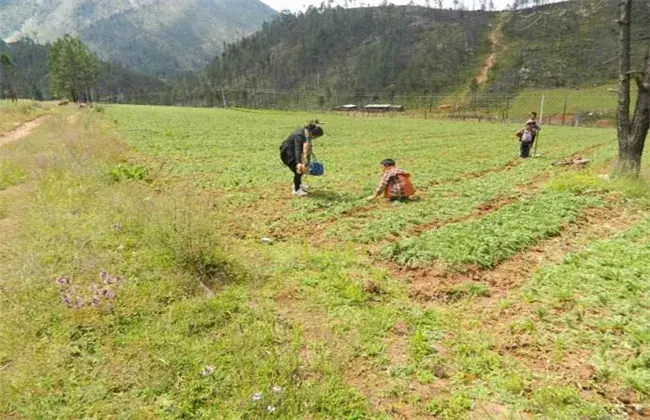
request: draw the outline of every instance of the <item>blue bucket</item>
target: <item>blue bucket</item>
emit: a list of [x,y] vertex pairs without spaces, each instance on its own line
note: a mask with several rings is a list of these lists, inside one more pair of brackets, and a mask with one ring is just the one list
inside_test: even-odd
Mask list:
[[316,176],[320,176],[324,175],[324,166],[321,162],[313,161],[309,163],[308,171],[309,175]]

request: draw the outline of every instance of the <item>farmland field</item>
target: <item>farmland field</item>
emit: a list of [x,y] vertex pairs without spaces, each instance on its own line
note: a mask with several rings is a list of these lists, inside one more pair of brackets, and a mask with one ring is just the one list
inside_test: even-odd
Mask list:
[[[650,414],[650,311],[650,196],[646,182],[604,180],[616,151],[614,130],[547,126],[542,132],[536,159],[519,160],[515,126],[418,120],[398,117],[358,117],[262,111],[113,106],[94,111],[60,110],[29,136],[0,150],[0,187],[0,226],[9,238],[0,245],[0,318],[0,350],[0,417],[228,418],[608,418]],[[294,128],[315,117],[325,118],[325,137],[315,140],[315,151],[326,167],[325,177],[309,177],[310,198],[291,198],[291,173],[279,162],[278,145]],[[389,156],[412,174],[418,199],[404,203],[369,203],[363,199],[377,186],[380,161]],[[574,157],[589,158],[588,167],[556,166],[552,163]]]

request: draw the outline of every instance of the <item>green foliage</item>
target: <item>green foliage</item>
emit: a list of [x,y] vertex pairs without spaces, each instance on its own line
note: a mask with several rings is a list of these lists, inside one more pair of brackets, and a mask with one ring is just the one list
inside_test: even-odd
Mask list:
[[[531,10],[521,10],[507,15],[503,29],[505,36],[504,42],[509,47],[500,59],[501,63],[492,76],[490,90],[503,92],[508,91],[514,92],[524,88],[546,88],[591,86],[604,84],[616,79],[618,46],[617,27],[614,22],[618,17],[618,2],[611,0],[604,1],[574,0],[544,7],[539,13],[531,13]],[[635,2],[632,40],[634,67],[640,67],[646,50],[647,23],[650,16],[645,1]]]
[[[458,282],[454,270],[432,278],[396,274],[393,265],[378,263],[376,251],[390,241],[427,238],[451,250],[453,229],[475,231],[458,233],[461,242],[480,250],[478,260],[495,263],[556,233],[559,225],[572,222],[585,206],[599,205],[602,192],[621,197],[607,207],[631,210],[642,200],[586,171],[550,166],[553,161],[579,153],[593,159],[594,166],[608,163],[614,148],[599,146],[611,138],[613,131],[546,127],[543,158],[512,162],[517,146],[512,126],[384,118],[361,119],[334,115],[327,119],[326,136],[314,144],[329,170],[325,177],[309,179],[313,198],[291,199],[291,174],[277,159],[277,146],[287,134],[314,115],[295,113],[124,106],[106,106],[105,113],[84,112],[83,124],[71,124],[72,107],[58,109],[35,134],[3,150],[2,158],[19,166],[28,180],[14,200],[0,194],[0,223],[12,240],[0,242],[0,318],[12,322],[0,322],[0,416],[55,417],[383,418],[405,409],[415,417],[472,418],[537,416],[547,418],[609,418],[623,411],[608,398],[627,391],[644,406],[648,400],[647,260],[648,220],[620,235],[587,245],[558,264],[548,264],[530,279],[521,277],[517,287],[486,280]],[[379,180],[378,162],[389,155],[412,174],[421,200],[396,205],[363,201]],[[54,280],[66,275],[77,294],[91,293],[102,270],[121,278],[114,299],[78,309],[67,307]],[[421,300],[417,287],[428,287],[452,297],[433,302]],[[150,182],[130,182],[145,166],[151,169]],[[593,363],[590,378],[575,375]],[[108,175],[112,169],[119,173],[120,183]],[[455,255],[474,257],[466,248]],[[357,232],[367,236],[353,244]],[[127,147],[115,131],[129,139]]]
[[416,238],[406,239],[385,249],[385,254],[401,264],[410,265],[417,265],[428,261],[439,260],[450,263],[473,264],[488,268],[547,237],[559,234],[563,225],[579,216],[583,208],[588,205],[597,205],[598,201],[565,193],[547,193],[533,199],[526,199],[508,205],[481,219],[447,225],[440,229],[424,233]]
[[118,165],[110,169],[109,174],[114,181],[118,182],[122,181],[135,180],[147,180],[149,176],[149,167],[142,165],[138,165],[118,164]]
[[49,85],[47,73],[47,64],[48,46],[39,45],[28,39],[20,39],[22,40],[7,44],[0,41],[0,54],[4,53],[10,56],[14,64],[14,69],[12,75],[13,86],[19,98],[29,98],[37,100],[42,100],[49,97]]
[[[177,95],[187,102],[212,106],[221,102],[221,89],[225,87],[229,103],[244,107],[271,107],[282,108],[331,107],[347,103],[396,102],[412,107],[429,108],[451,102],[443,99],[445,94],[458,94],[453,103],[466,102],[462,92],[470,91],[472,107],[505,106],[506,98],[524,89],[568,87],[588,87],[607,84],[616,78],[617,45],[614,20],[617,16],[617,2],[611,1],[576,0],[549,5],[509,12],[479,12],[387,5],[371,8],[313,7],[297,15],[283,14],[251,36],[226,46],[225,51],[201,74],[187,78],[176,86]],[[647,12],[643,2],[637,2],[633,38],[635,65],[640,68],[645,51]],[[502,32],[499,48],[486,85],[479,86],[474,79],[480,72],[490,51],[488,33]],[[588,92],[579,93],[581,99],[570,104],[569,112],[597,113],[610,108],[606,96],[592,103],[583,99]],[[518,98],[512,112],[525,114],[531,110],[532,102]],[[563,97],[552,107],[562,111]],[[603,118],[611,118],[611,113],[598,114]]]
[[647,371],[648,357],[645,351],[650,339],[646,329],[649,321],[643,302],[650,291],[648,284],[650,253],[649,237],[650,219],[645,219],[628,231],[608,240],[598,241],[587,249],[566,258],[563,264],[546,268],[537,273],[524,292],[530,296],[533,308],[556,308],[535,324],[535,329],[527,331],[544,342],[552,337],[570,344],[570,349],[581,348],[592,349],[599,356],[595,362],[596,375],[593,380],[618,383],[628,386],[642,394],[649,395],[650,389]]
[[0,158],[0,191],[7,188],[20,183],[26,178],[26,173],[22,166],[14,162],[9,161],[1,156]]
[[[100,100],[108,102],[145,102],[150,100],[154,103],[165,103],[169,100],[170,96],[166,94],[168,87],[164,81],[129,70],[117,64],[100,61],[98,82],[91,87]],[[52,98],[50,91],[50,76],[48,68],[48,55],[51,49],[51,44],[40,45],[26,37],[18,41],[7,44],[0,42],[0,53],[5,52],[13,58],[15,66],[13,78],[15,90],[20,98],[30,98],[36,100],[48,100]],[[156,95],[151,94],[156,91]]]
[[0,99],[8,98],[15,101],[18,99],[17,94],[14,87],[14,80],[16,71],[14,62],[9,55],[4,54],[0,54]]
[[[228,101],[239,106],[250,106],[249,89],[281,91],[274,98],[276,107],[330,106],[383,100],[393,102],[398,94],[408,93],[424,95],[450,91],[460,84],[471,79],[488,47],[487,36],[492,17],[490,13],[442,10],[421,7],[388,5],[379,7],[346,9],[339,7],[309,8],[306,12],[295,15],[283,14],[271,22],[263,26],[262,30],[240,41],[227,45],[225,51],[198,77],[191,78],[178,87],[179,93],[189,100],[213,103],[220,99],[220,88],[229,88]],[[306,95],[299,97],[285,92],[318,90],[322,95]]]
[[[21,218],[20,235],[9,244],[2,243],[0,316],[13,321],[0,323],[0,364],[2,371],[0,410],[3,416],[50,417],[88,416],[159,417],[300,417],[306,415],[340,418],[362,418],[368,413],[366,401],[336,374],[327,359],[305,367],[299,355],[304,343],[296,326],[282,318],[270,299],[253,308],[251,292],[264,282],[253,277],[226,248],[225,236],[220,229],[223,213],[184,190],[158,195],[145,183],[111,181],[105,174],[126,156],[126,148],[98,125],[97,114],[88,114],[88,124],[59,132],[64,117],[45,127],[45,137],[30,137],[8,153],[11,158],[33,164],[37,192],[12,203],[7,211]],[[68,292],[87,297],[102,279],[98,275],[102,270],[120,281],[110,285],[115,295],[96,306],[67,307],[55,279],[65,277],[71,284]]]
[[471,410],[473,402],[467,395],[461,394],[455,394],[457,395],[436,397],[429,403],[428,410],[430,414],[442,419],[456,419],[461,417]]
[[557,418],[573,418],[577,417],[590,418],[609,418],[607,411],[599,407],[590,404],[586,404],[581,399],[579,393],[575,389],[568,387],[549,386],[535,390],[531,398],[529,409],[533,412],[543,416]]
[[60,98],[67,98],[74,101],[92,102],[92,96],[91,91],[99,78],[99,62],[97,58],[79,38],[66,35],[53,43],[49,52],[49,69],[53,95]]

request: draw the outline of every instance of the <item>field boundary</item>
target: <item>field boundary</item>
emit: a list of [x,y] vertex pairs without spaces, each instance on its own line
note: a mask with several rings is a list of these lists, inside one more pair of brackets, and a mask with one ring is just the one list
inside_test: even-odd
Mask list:
[[0,133],[0,147],[19,141],[27,137],[43,123],[50,115],[41,115],[30,120],[22,123],[16,127],[12,130],[6,133]]

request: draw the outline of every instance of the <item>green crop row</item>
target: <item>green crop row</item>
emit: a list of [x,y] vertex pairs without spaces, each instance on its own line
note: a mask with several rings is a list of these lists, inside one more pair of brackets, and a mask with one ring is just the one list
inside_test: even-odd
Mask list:
[[619,389],[631,389],[646,396],[650,396],[650,309],[648,302],[650,295],[650,218],[646,218],[628,231],[611,238],[597,242],[584,251],[568,256],[562,264],[543,268],[521,292],[524,301],[528,302],[525,313],[534,314],[515,321],[513,326],[527,321],[531,326],[528,331],[534,341],[543,346],[549,345],[556,349],[558,361],[569,355],[590,353],[580,362],[594,371],[591,379],[597,387],[608,388],[607,384],[617,383]]
[[568,193],[552,193],[548,192],[533,199],[522,199],[518,202],[505,206],[481,219],[447,225],[439,229],[426,232],[418,237],[410,238],[388,246],[384,250],[385,255],[403,265],[419,265],[436,260],[458,264],[473,264],[489,268],[547,237],[559,234],[564,224],[577,218],[586,206],[598,204],[598,200],[590,197],[578,196]]

